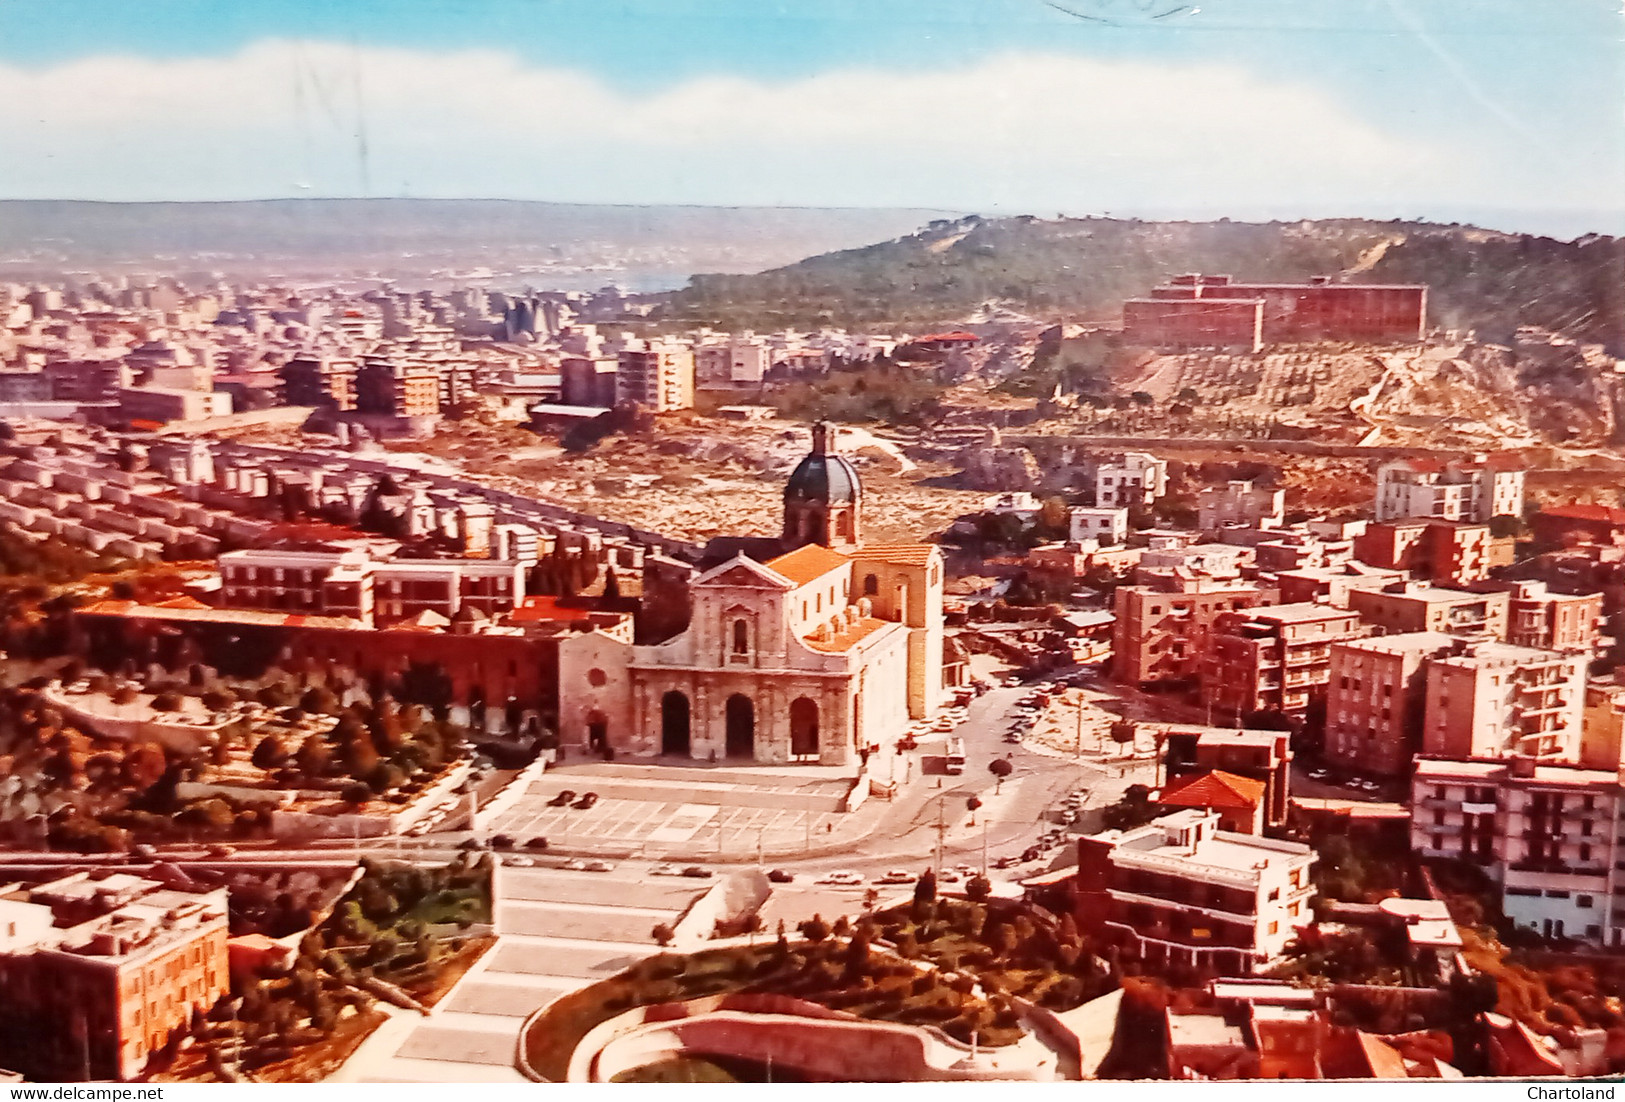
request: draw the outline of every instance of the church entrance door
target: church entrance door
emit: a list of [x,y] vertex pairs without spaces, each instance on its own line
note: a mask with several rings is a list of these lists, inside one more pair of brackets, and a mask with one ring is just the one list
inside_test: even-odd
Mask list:
[[819,752],[818,709],[816,702],[806,697],[801,697],[793,701],[790,708],[791,752],[794,758],[817,756]]
[[686,695],[680,691],[673,690],[666,692],[662,698],[662,754],[689,756],[691,743],[690,704]]
[[740,694],[729,696],[725,706],[726,724],[726,755],[731,758],[742,758],[755,759],[755,725],[754,706],[750,698]]

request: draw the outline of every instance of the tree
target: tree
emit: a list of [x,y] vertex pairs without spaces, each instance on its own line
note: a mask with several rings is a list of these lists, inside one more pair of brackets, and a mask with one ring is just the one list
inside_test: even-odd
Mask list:
[[181,695],[173,691],[166,691],[153,696],[150,707],[157,712],[174,712],[179,710],[182,705]]
[[966,799],[966,806],[971,816],[970,825],[975,826],[975,812],[982,807],[982,802],[977,796],[972,796]]
[[980,902],[988,898],[991,893],[992,884],[986,876],[978,875],[969,879],[966,884],[966,894],[973,901]]
[[798,925],[798,931],[809,941],[816,945],[827,939],[831,933],[831,926],[822,919],[820,914],[815,913],[812,918],[803,922]]
[[675,940],[675,932],[672,926],[663,922],[655,925],[651,932],[652,939],[662,947],[668,946]]
[[315,779],[325,776],[331,763],[331,751],[325,739],[320,735],[313,734],[305,739],[300,746],[295,759],[300,772],[308,779]]
[[136,789],[144,791],[156,784],[162,778],[167,766],[165,754],[159,746],[151,743],[144,743],[134,747],[126,756],[124,762],[124,771],[127,782]]
[[114,704],[122,706],[134,703],[139,699],[139,693],[132,687],[128,685],[122,685],[113,691],[111,699]]
[[308,714],[336,715],[340,708],[337,696],[325,686],[314,686],[306,691],[300,698],[299,707]]
[[845,962],[845,976],[848,982],[856,981],[868,973],[870,954],[870,942],[868,934],[861,930],[848,941]]
[[1133,391],[1129,397],[1132,402],[1142,407],[1148,407],[1154,404],[1155,400],[1153,396],[1149,393],[1144,391]]
[[926,869],[915,883],[913,895],[916,903],[930,903],[935,901],[937,897],[937,882],[935,872],[931,869]]
[[1002,790],[1002,783],[1005,778],[1011,775],[1014,767],[1010,760],[1003,758],[996,758],[988,765],[989,771],[996,777],[996,794]]
[[251,755],[251,761],[257,768],[267,771],[278,769],[287,761],[288,752],[279,739],[274,736],[265,736],[255,747]]

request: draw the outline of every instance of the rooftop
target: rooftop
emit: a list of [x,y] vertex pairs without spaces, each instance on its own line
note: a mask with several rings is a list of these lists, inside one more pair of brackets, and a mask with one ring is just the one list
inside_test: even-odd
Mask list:
[[1459,643],[1459,637],[1442,633],[1425,631],[1404,633],[1382,636],[1373,636],[1340,642],[1336,645],[1345,649],[1391,654],[1431,654]]
[[845,555],[818,544],[808,544],[768,561],[764,565],[799,586],[809,584],[837,570],[850,565],[851,559]]
[[1207,807],[1234,810],[1252,810],[1261,803],[1266,787],[1263,782],[1217,770],[1213,770],[1183,783],[1172,784],[1164,789],[1157,802],[1165,805],[1183,807]]

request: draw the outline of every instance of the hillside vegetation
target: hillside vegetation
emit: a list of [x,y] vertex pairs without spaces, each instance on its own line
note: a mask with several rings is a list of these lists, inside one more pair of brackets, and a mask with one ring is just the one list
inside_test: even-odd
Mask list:
[[1502,341],[1521,323],[1544,326],[1620,350],[1625,343],[1625,240],[1592,236],[1567,242],[1458,226],[1342,219],[1285,223],[1153,222],[1099,218],[1044,220],[1029,217],[989,220],[974,217],[935,221],[919,233],[859,248],[824,254],[756,275],[698,275],[666,302],[668,317],[726,327],[843,326],[876,327],[933,325],[961,319],[992,303],[1050,320],[1114,322],[1124,298],[1138,296],[1173,273],[1196,271],[1233,274],[1239,280],[1302,280],[1314,275],[1343,273],[1355,282],[1424,282],[1431,287],[1430,322],[1441,327],[1478,329],[1481,339]]

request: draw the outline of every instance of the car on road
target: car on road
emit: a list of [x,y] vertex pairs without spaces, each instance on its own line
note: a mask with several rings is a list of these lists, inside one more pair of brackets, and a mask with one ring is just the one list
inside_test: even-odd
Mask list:
[[236,849],[229,845],[216,843],[207,847],[207,852],[209,856],[220,858],[233,856],[236,852]]
[[654,867],[651,871],[651,875],[656,876],[678,876],[681,870],[678,866],[668,863],[664,863]]
[[562,869],[573,871],[609,872],[613,870],[613,865],[603,860],[575,858],[563,863]]
[[959,874],[951,869],[943,869],[937,876],[937,880],[939,884],[954,884],[959,882],[960,878]]
[[595,792],[588,792],[583,795],[572,805],[575,809],[584,810],[592,808],[599,800],[599,795]]
[[1323,781],[1327,779],[1328,775],[1325,769],[1317,768],[1311,768],[1306,771],[1306,775],[1311,779],[1318,781]]
[[816,883],[821,884],[847,886],[856,886],[864,883],[864,878],[861,874],[851,870],[834,870],[817,879]]
[[771,869],[767,874],[768,880],[773,883],[788,883],[794,881],[794,874],[779,868]]
[[695,865],[691,865],[682,869],[680,875],[687,878],[702,879],[709,878],[713,875],[712,871],[703,867]]
[[131,848],[130,852],[132,856],[142,859],[151,859],[156,857],[158,852],[154,846],[147,844],[137,844]]
[[1006,856],[998,858],[994,863],[994,868],[1001,870],[1008,869],[1020,863],[1020,859],[1014,856]]
[[979,870],[973,866],[962,864],[955,866],[954,870],[967,879],[974,877],[978,874]]
[[1005,687],[1013,688],[1021,686],[1023,682],[1019,676],[1012,675],[1004,679],[1004,683]]
[[887,871],[878,878],[876,883],[883,884],[900,884],[911,883],[916,879],[913,874],[905,870],[894,869]]
[[490,844],[493,848],[502,849],[511,849],[515,847],[515,840],[512,835],[504,833],[500,833],[492,836],[490,840]]
[[527,840],[524,844],[525,848],[540,851],[544,851],[548,849],[548,840],[544,837],[538,835]]
[[527,856],[511,855],[503,857],[503,863],[509,866],[516,867],[534,867],[536,863],[535,859]]
[[1018,744],[1022,742],[1022,737],[1018,734],[1011,733],[1003,736],[1003,741],[1008,744]]
[[570,803],[576,797],[576,793],[572,790],[565,789],[556,794],[551,799],[547,801],[547,806],[558,807],[562,807]]
[[484,849],[486,847],[476,838],[467,838],[456,847],[460,850],[471,852]]
[[1042,855],[1042,851],[1037,845],[1027,847],[1020,856],[1020,860],[1024,862],[1029,862],[1037,860]]

